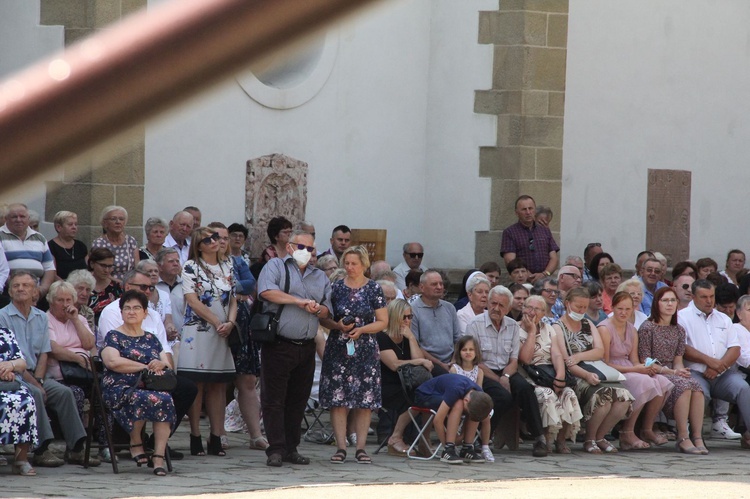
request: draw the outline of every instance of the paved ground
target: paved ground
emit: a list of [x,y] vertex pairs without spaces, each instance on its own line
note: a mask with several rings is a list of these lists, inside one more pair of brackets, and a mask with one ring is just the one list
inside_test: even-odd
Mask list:
[[[452,498],[487,497],[488,490],[514,497],[578,497],[595,494],[616,497],[691,497],[723,494],[732,497],[750,496],[750,477],[746,476],[750,451],[741,451],[737,442],[706,440],[712,452],[707,456],[687,456],[676,453],[672,444],[654,450],[593,457],[582,452],[578,443],[570,456],[551,455],[546,458],[532,458],[529,444],[514,452],[504,450],[496,452],[496,462],[491,464],[453,466],[434,461],[430,462],[407,460],[382,454],[374,456],[374,465],[358,465],[351,458],[343,465],[333,465],[327,460],[334,451],[333,446],[303,443],[300,451],[312,459],[310,466],[285,465],[281,468],[266,468],[264,453],[242,447],[247,441],[246,435],[230,434],[231,447],[227,457],[190,457],[175,463],[175,472],[164,478],[155,477],[149,469],[136,467],[132,461],[120,458],[120,475],[114,475],[109,464],[88,470],[75,466],[38,470],[40,475],[31,479],[10,475],[10,467],[0,468],[0,497],[58,496],[79,497],[134,497],[171,496],[178,497],[232,493],[225,497],[256,496],[249,491],[261,491],[262,497],[300,497],[300,487],[305,487],[305,499],[355,493],[358,497],[414,497],[414,493],[427,494],[433,499],[441,497]],[[185,424],[173,440],[174,447],[186,453],[189,448]],[[373,453],[375,443],[367,447]]]

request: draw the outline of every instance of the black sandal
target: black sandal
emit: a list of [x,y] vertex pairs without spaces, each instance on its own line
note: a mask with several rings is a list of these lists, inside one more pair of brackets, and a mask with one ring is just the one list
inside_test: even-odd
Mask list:
[[162,476],[160,477],[166,476],[167,472],[165,468],[163,467],[164,459],[165,459],[163,455],[152,454],[151,458],[153,463],[153,458],[159,458],[163,460],[162,466],[157,467],[154,465],[153,473],[157,476]]
[[222,457],[227,455],[222,446],[220,436],[210,434],[207,446],[207,454]]
[[202,439],[200,435],[197,436],[190,434],[190,452],[192,456],[205,456],[206,454],[202,444]]
[[346,461],[347,453],[345,449],[341,448],[337,449],[336,453],[330,458],[331,463],[338,464],[342,464]]
[[[134,461],[139,468],[143,465],[148,463],[148,457],[146,453],[142,453],[132,456],[131,456]],[[143,447],[142,442],[137,444],[130,444],[130,449],[139,447]]]
[[365,450],[363,449],[358,449],[355,453],[355,458],[358,464],[372,464],[372,460]]

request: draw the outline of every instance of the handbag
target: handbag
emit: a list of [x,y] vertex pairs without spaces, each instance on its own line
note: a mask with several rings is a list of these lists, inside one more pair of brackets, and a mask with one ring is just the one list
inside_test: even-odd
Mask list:
[[596,374],[601,382],[616,382],[625,381],[626,377],[619,371],[613,368],[600,359],[595,361],[583,361],[577,364],[578,366],[587,371]]
[[[535,365],[533,364],[523,365],[523,368],[533,383],[539,386],[551,388],[554,388],[554,382],[556,379],[556,371],[553,365],[547,364],[543,364]],[[577,381],[575,377],[566,370],[565,373],[565,387],[572,387],[576,385]]]
[[177,387],[177,380],[175,372],[172,370],[167,368],[162,375],[158,375],[147,369],[140,371],[137,379],[132,387],[127,390],[125,400],[136,389],[143,389],[153,391],[171,392]]
[[[260,343],[269,343],[276,340],[279,321],[280,317],[285,305],[281,304],[276,312],[257,312],[253,314],[250,320],[250,339],[255,342]],[[288,266],[284,261],[285,275],[286,279],[284,289],[284,293],[289,293],[290,276]],[[258,302],[261,302],[259,297]]]
[[60,361],[59,364],[61,373],[63,378],[64,384],[69,385],[78,386],[84,388],[90,387],[93,382],[93,373],[89,370],[79,365],[78,363],[70,361]]
[[0,392],[12,392],[17,391],[21,389],[21,385],[19,381],[15,380],[11,381],[0,381]]
[[423,366],[406,363],[398,367],[397,371],[405,395],[410,404],[412,404],[414,400],[414,393],[419,386],[433,377],[431,373]]

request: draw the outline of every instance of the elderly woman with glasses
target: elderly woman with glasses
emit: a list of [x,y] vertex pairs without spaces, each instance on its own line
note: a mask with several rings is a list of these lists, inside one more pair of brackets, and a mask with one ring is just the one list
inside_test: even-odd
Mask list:
[[121,281],[125,273],[133,269],[140,260],[138,244],[135,238],[125,233],[128,217],[127,211],[123,206],[111,205],[102,210],[101,221],[104,234],[92,242],[92,248],[107,248],[114,254],[114,265],[112,276],[116,281]]
[[554,440],[554,452],[567,455],[571,452],[566,443],[566,439],[574,439],[580,428],[582,413],[575,393],[571,387],[566,386],[566,369],[560,349],[560,345],[554,341],[555,333],[551,325],[542,322],[548,305],[541,296],[534,295],[527,298],[524,304],[524,314],[521,321],[519,361],[527,365],[552,365],[556,376],[552,387],[540,386],[532,382],[540,409],[547,445]]
[[225,456],[220,437],[225,419],[225,398],[226,384],[235,380],[236,370],[227,338],[236,324],[237,305],[233,292],[234,284],[232,263],[226,260],[220,248],[220,234],[210,227],[200,227],[193,231],[190,246],[190,259],[184,264],[182,277],[186,306],[178,368],[180,374],[194,381],[198,388],[198,393],[189,411],[191,434],[191,455],[205,455],[200,432],[200,413],[205,393],[206,406],[210,427],[210,436],[207,449],[208,454]]

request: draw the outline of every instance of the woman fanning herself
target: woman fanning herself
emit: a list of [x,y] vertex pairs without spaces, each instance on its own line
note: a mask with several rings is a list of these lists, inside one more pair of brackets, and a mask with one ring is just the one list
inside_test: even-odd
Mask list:
[[[663,409],[667,418],[675,420],[677,431],[676,447],[679,452],[690,454],[708,454],[702,439],[702,429],[704,414],[704,396],[700,386],[691,376],[690,371],[684,367],[683,363],[686,341],[686,331],[677,322],[677,313],[678,299],[672,288],[665,287],[658,290],[655,294],[649,319],[641,325],[638,334],[638,355],[643,364],[648,358],[657,359],[660,363],[658,371],[674,384],[674,388],[667,397]],[[688,432],[688,420],[692,431],[692,442]]]
[[378,332],[376,336],[380,352],[382,379],[382,399],[384,407],[398,416],[393,432],[388,441],[388,451],[389,455],[405,456],[409,446],[403,440],[404,431],[410,420],[407,411],[409,404],[405,397],[397,370],[401,366],[405,364],[422,365],[430,372],[433,367],[432,362],[424,358],[416,339],[410,329],[412,314],[409,304],[404,299],[395,299],[388,306],[388,326],[386,331]]
[[619,421],[627,417],[631,409],[631,403],[634,399],[630,392],[617,382],[602,383],[596,374],[590,372],[577,365],[583,361],[601,360],[605,354],[602,340],[595,326],[584,317],[589,304],[589,294],[585,288],[575,288],[567,291],[564,303],[566,311],[558,323],[552,325],[555,333],[553,337],[570,373],[578,378],[575,389],[586,423],[584,450],[589,453],[596,454],[616,452],[615,448],[604,438]]
[[[601,323],[598,328],[604,347],[604,359],[607,364],[623,373],[626,379],[623,384],[635,398],[632,414],[624,421],[620,434],[620,450],[638,450],[647,449],[651,446],[647,442],[657,445],[667,444],[667,437],[654,433],[653,428],[656,417],[661,410],[667,396],[674,386],[667,378],[658,374],[663,367],[655,364],[648,366],[641,363],[638,357],[638,333],[628,320],[633,314],[633,300],[628,292],[617,292],[613,298],[613,316]],[[643,427],[641,434],[646,443],[635,435],[634,428],[639,415],[643,409]]]
[[388,326],[388,315],[385,305],[385,297],[379,285],[365,277],[364,272],[370,265],[368,250],[360,245],[344,251],[341,258],[346,274],[345,278],[333,284],[331,298],[335,320],[323,319],[321,323],[332,330],[326,342],[321,374],[320,397],[321,406],[329,408],[338,450],[331,458],[331,462],[338,464],[346,460],[346,426],[348,411],[353,410],[357,438],[355,458],[358,463],[369,464],[371,459],[364,449],[371,418],[371,411],[381,406],[380,358],[375,335]]
[[200,227],[193,231],[190,247],[190,259],[184,264],[182,276],[186,307],[178,371],[195,382],[198,388],[198,393],[189,412],[191,431],[191,455],[204,455],[200,432],[200,413],[205,393],[205,403],[210,425],[210,437],[207,449],[208,454],[225,456],[220,437],[225,418],[225,398],[226,384],[234,380],[236,371],[227,338],[235,325],[237,309],[233,292],[233,272],[231,264],[225,260],[220,250],[219,233],[208,227]]
[[102,381],[102,389],[105,404],[112,409],[114,417],[117,421],[130,435],[130,446],[134,461],[139,467],[148,462],[143,446],[142,431],[146,421],[152,421],[154,432],[154,453],[151,458],[156,476],[165,476],[166,472],[163,466],[165,451],[171,428],[175,421],[175,410],[172,397],[169,393],[142,389],[136,386],[139,373],[146,369],[160,376],[169,366],[168,359],[155,335],[142,329],[142,323],[146,316],[148,307],[148,300],[144,294],[133,290],[124,293],[119,303],[124,324],[118,328],[107,333],[101,355],[106,369]]

